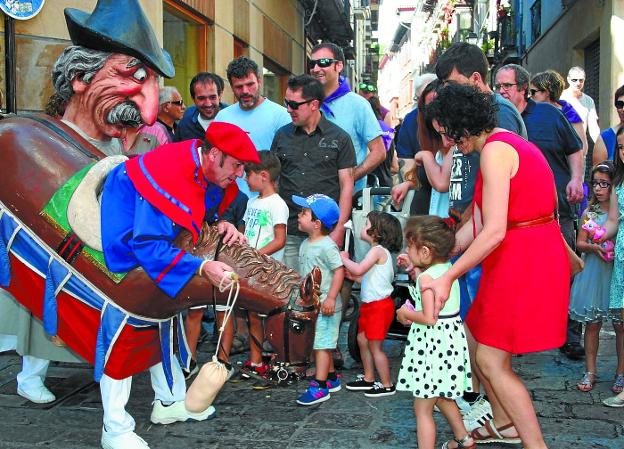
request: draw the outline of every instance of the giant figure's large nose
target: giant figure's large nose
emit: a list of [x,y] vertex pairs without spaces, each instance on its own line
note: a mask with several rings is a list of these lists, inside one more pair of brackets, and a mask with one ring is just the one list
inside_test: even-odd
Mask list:
[[151,125],[155,122],[157,117],[159,104],[159,93],[158,78],[155,76],[149,76],[147,80],[143,83],[141,85],[140,89],[130,98],[138,107],[140,111],[143,124]]

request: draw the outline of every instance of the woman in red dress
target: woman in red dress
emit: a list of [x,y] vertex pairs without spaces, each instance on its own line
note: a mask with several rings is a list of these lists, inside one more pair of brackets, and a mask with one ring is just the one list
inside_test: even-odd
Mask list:
[[448,297],[452,282],[478,263],[482,263],[483,273],[477,295],[465,321],[477,342],[475,370],[482,381],[492,406],[494,419],[472,432],[472,437],[478,442],[523,443],[526,449],[546,449],[529,393],[512,368],[512,355],[556,348],[565,343],[570,274],[567,254],[555,216],[556,198],[553,174],[539,149],[517,135],[496,127],[496,104],[493,95],[482,93],[469,86],[451,84],[441,90],[426,112],[443,138],[453,140],[463,153],[480,152],[480,171],[475,188],[472,220],[457,232],[458,252],[465,248],[463,254],[445,275],[428,283],[422,283],[420,288],[434,290],[437,308],[442,306]]

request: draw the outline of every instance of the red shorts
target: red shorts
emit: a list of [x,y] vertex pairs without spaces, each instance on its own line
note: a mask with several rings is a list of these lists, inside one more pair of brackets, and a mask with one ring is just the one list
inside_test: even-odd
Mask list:
[[358,329],[359,333],[364,332],[365,336],[368,340],[384,340],[394,318],[395,312],[395,306],[394,301],[390,296],[383,299],[368,303],[362,303],[359,310]]

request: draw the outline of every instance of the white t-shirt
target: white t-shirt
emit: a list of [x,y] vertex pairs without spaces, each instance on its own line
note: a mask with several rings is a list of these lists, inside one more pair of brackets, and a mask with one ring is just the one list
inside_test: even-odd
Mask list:
[[[275,238],[274,226],[281,224],[286,225],[288,220],[289,210],[287,205],[283,199],[276,193],[265,198],[256,197],[248,200],[247,206],[243,220],[245,223],[245,234],[250,246],[257,249],[261,249]],[[270,256],[279,261],[283,261],[284,247]]]
[[214,120],[205,119],[199,114],[197,118],[198,122],[202,127],[204,130],[205,131],[206,131],[208,127]]
[[559,98],[569,103],[576,111],[583,121],[584,130],[587,131],[588,126],[590,123],[597,122],[597,113],[594,100],[589,96],[582,92],[580,98],[575,97],[571,90],[567,89],[562,92],[561,97]]

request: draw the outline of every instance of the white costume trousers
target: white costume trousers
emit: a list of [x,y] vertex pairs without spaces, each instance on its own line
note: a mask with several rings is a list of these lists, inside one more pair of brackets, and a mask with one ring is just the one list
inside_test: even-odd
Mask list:
[[[104,413],[103,419],[106,432],[112,436],[135,431],[135,421],[125,408],[129,398],[131,389],[132,377],[119,380],[114,379],[104,374],[100,381],[100,388]],[[177,359],[174,357],[173,367],[173,387],[171,392],[168,387],[161,362],[150,368],[151,383],[155,394],[153,398],[167,404],[185,399],[186,391],[186,385],[183,373]]]

